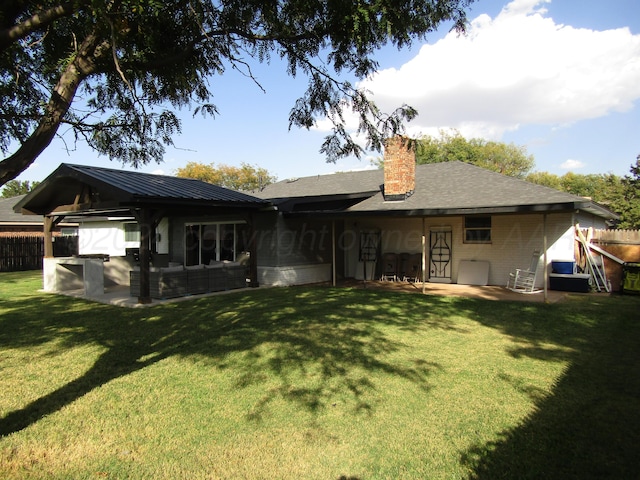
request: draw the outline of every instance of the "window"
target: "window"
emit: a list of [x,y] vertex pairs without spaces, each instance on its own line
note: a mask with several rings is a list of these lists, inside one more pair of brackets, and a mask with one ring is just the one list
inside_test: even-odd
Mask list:
[[140,242],[140,231],[137,223],[124,223],[124,236],[125,242]]
[[466,243],[491,243],[491,216],[465,216],[464,238]]
[[185,266],[202,264],[206,265],[213,261],[236,261],[240,253],[248,250],[248,226],[243,223],[215,223],[211,224],[197,224],[185,226]]

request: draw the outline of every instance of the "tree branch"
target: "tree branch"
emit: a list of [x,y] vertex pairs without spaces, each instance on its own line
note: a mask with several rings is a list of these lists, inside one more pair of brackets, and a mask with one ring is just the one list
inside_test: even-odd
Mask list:
[[60,18],[71,15],[74,11],[74,2],[66,2],[44,11],[36,13],[20,23],[11,27],[0,31],[0,51],[4,51],[16,41],[25,37],[34,32],[42,29],[48,26]]
[[0,162],[0,185],[15,178],[33,162],[51,142],[55,135],[74,98],[80,83],[96,70],[95,61],[103,55],[105,51],[109,49],[109,43],[105,41],[100,42],[96,35],[89,35],[81,46],[75,59],[67,66],[53,90],[41,120],[34,132],[22,144],[15,153]]

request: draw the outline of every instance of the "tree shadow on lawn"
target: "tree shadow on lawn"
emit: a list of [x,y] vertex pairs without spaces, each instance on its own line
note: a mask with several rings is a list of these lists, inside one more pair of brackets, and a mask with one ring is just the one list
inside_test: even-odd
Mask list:
[[[84,374],[0,419],[0,436],[16,432],[57,411],[100,386],[172,356],[205,360],[215,368],[233,371],[238,388],[265,383],[266,375],[276,380],[246,417],[258,421],[277,397],[315,413],[329,407],[336,396],[348,399],[354,414],[373,411],[370,394],[383,386],[375,384],[377,373],[397,377],[428,391],[430,375],[441,366],[430,361],[428,352],[401,362],[394,354],[405,347],[392,332],[422,332],[434,329],[465,334],[465,325],[455,317],[466,317],[511,337],[510,355],[570,364],[550,395],[533,390],[516,378],[502,378],[531,396],[537,408],[524,422],[489,444],[478,444],[461,454],[460,462],[473,472],[469,479],[518,478],[640,478],[636,455],[640,442],[640,375],[638,299],[608,300],[612,314],[604,319],[602,307],[592,307],[591,300],[555,305],[513,303],[425,296],[393,292],[300,287],[243,292],[145,309],[122,309],[63,297],[44,295],[21,301],[0,301],[0,348],[25,348],[51,345],[52,353],[83,345],[97,345],[105,350]],[[313,373],[314,382],[299,381],[308,373]]]
[[640,462],[637,455],[640,450],[640,323],[637,315],[640,299],[616,297],[604,300],[609,307],[609,314],[605,309],[593,310],[587,300],[578,300],[561,305],[566,320],[561,320],[556,313],[550,318],[544,318],[545,308],[541,310],[536,334],[527,334],[533,327],[526,315],[518,317],[518,322],[505,323],[495,320],[489,315],[482,315],[482,322],[520,338],[522,345],[511,352],[515,357],[524,356],[554,360],[554,353],[546,345],[545,336],[564,336],[563,344],[570,348],[569,365],[549,396],[531,392],[536,408],[520,425],[502,433],[499,439],[485,444],[477,444],[461,455],[461,463],[471,470],[470,480],[491,480],[499,478],[540,479],[544,478],[581,479],[606,479],[640,478]]
[[[23,301],[0,301],[0,347],[25,349],[51,345],[52,353],[83,345],[97,345],[105,350],[84,374],[0,419],[0,435],[4,436],[28,427],[43,417],[59,410],[102,385],[145,368],[171,356],[204,358],[217,368],[235,369],[234,374],[239,374],[238,388],[261,383],[265,372],[279,381],[280,387],[268,391],[261,402],[248,414],[248,418],[259,419],[270,402],[278,396],[312,411],[324,408],[336,394],[349,397],[355,412],[372,409],[364,394],[377,388],[368,376],[375,372],[400,377],[425,389],[429,389],[428,376],[438,366],[422,358],[400,363],[389,359],[401,346],[384,331],[387,326],[395,326],[403,329],[450,328],[449,323],[439,317],[427,322],[419,311],[404,316],[387,314],[402,300],[407,310],[412,310],[405,295],[311,288],[293,288],[244,292],[144,309],[124,309],[58,296],[44,295]],[[313,370],[314,382],[300,385],[299,378]]]

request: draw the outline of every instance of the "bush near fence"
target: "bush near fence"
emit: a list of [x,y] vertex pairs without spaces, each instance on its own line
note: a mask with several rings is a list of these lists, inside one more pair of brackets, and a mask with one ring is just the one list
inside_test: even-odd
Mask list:
[[[41,235],[37,236],[31,235],[13,235],[11,236],[0,236],[0,272],[6,272],[42,269],[42,259],[44,255],[44,237]],[[78,252],[78,236],[55,236],[53,244],[53,255],[58,257],[76,255]]]

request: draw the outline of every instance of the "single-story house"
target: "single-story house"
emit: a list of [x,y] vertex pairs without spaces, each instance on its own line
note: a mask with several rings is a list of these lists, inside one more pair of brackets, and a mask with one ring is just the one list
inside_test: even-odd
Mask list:
[[257,192],[237,192],[194,180],[101,168],[63,164],[15,207],[17,211],[45,216],[45,225],[52,225],[69,215],[79,219],[80,254],[88,257],[109,255],[111,265],[119,264],[121,271],[110,278],[117,283],[126,283],[131,277],[129,272],[139,263],[141,279],[140,302],[149,301],[148,276],[153,267],[174,266],[185,269],[249,259],[249,276],[251,285],[291,285],[335,280],[343,278],[375,279],[387,274],[386,254],[393,253],[397,259],[421,258],[419,269],[396,266],[398,274],[423,281],[505,285],[513,268],[529,266],[533,250],[542,251],[536,284],[543,288],[551,261],[574,259],[574,228],[577,223],[584,227],[605,228],[608,220],[617,218],[614,213],[590,200],[458,162],[418,165],[409,143],[401,136],[388,141],[383,170],[371,170],[289,179],[274,183]]
[[412,150],[401,136],[386,144],[384,169],[287,179],[271,185],[253,194],[271,202],[275,209],[262,215],[260,228],[278,241],[258,242],[258,258],[274,271],[269,283],[288,284],[304,278],[313,266],[318,267],[316,280],[335,278],[381,278],[385,273],[384,253],[422,255],[425,268],[418,274],[428,282],[464,283],[477,280],[474,270],[484,269],[486,285],[506,285],[513,269],[529,267],[533,251],[542,251],[536,282],[537,288],[544,288],[546,268],[555,260],[574,260],[574,226],[579,223],[583,227],[607,228],[607,221],[617,218],[616,214],[591,200],[493,172],[462,162],[416,165]]
[[[0,198],[0,236],[42,236],[43,230],[43,217],[26,216],[14,211],[15,205],[23,199],[27,194],[6,198]],[[61,224],[57,225],[56,232],[62,235],[77,235],[77,224],[66,222]]]

